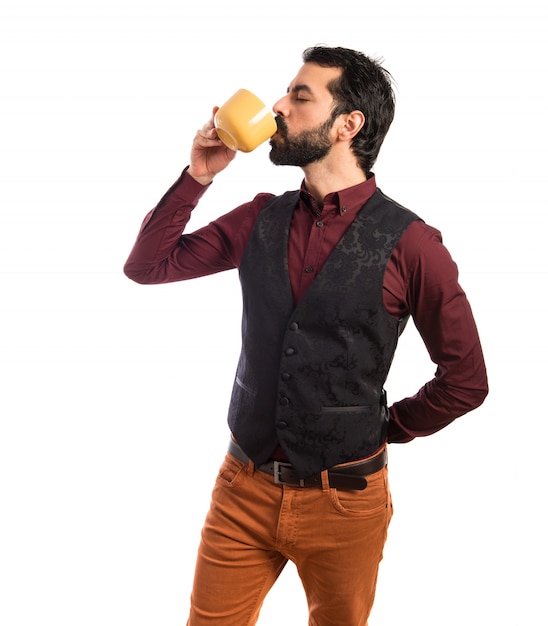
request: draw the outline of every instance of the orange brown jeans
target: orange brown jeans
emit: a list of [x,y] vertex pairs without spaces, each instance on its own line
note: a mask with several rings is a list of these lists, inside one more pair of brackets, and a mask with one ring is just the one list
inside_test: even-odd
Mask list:
[[272,476],[254,469],[252,462],[246,465],[228,453],[219,471],[212,495],[211,506],[204,524],[197,559],[188,626],[251,626],[257,623],[263,600],[289,559],[295,564],[301,579],[309,606],[309,626],[366,626],[373,603],[378,571],[392,513],[392,505],[386,468],[367,477],[368,487],[362,491],[345,491],[329,488],[327,472],[322,473],[323,488],[276,485]]

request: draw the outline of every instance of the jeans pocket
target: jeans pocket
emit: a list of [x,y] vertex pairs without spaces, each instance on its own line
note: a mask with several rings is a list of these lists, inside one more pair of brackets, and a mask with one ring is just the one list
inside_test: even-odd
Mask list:
[[227,486],[235,486],[239,481],[240,476],[245,469],[246,465],[231,455],[227,454],[219,470],[217,478],[218,482]]
[[364,490],[358,491],[351,491],[332,489],[330,491],[331,502],[335,509],[341,514],[349,516],[357,516],[361,517],[374,516],[389,509],[391,501],[387,478],[387,473],[386,468],[374,474],[367,477],[367,486]]

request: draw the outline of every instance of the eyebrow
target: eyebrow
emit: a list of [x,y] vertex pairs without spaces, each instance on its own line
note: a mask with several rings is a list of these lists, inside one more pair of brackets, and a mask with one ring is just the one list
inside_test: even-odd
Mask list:
[[312,90],[308,85],[304,84],[299,84],[290,89],[288,86],[287,91],[287,93],[293,92],[304,91],[311,95],[313,95],[313,91]]

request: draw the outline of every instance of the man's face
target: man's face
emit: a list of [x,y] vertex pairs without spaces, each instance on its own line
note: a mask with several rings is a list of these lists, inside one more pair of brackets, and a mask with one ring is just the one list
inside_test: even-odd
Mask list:
[[312,63],[305,63],[289,87],[287,94],[273,106],[279,131],[270,140],[271,149],[270,158],[275,165],[292,165],[302,167],[324,158],[330,152],[333,142],[332,130],[334,121],[331,115],[333,104],[333,98],[327,86],[333,80],[339,77],[341,72],[340,68],[324,68]]

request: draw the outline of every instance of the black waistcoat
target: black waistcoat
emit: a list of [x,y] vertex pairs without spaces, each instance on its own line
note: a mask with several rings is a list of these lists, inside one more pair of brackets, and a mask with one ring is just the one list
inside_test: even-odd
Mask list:
[[228,423],[239,444],[257,465],[264,463],[279,443],[299,474],[303,477],[340,463],[362,458],[376,451],[385,442],[388,414],[383,390],[400,332],[400,322],[388,314],[383,305],[382,285],[386,265],[397,242],[407,226],[418,217],[394,202],[377,190],[355,218],[297,306],[293,302],[288,270],[288,237],[291,218],[298,200],[298,192],[288,192],[270,201],[259,214],[242,259],[240,273],[243,297],[242,348],[229,408]]

